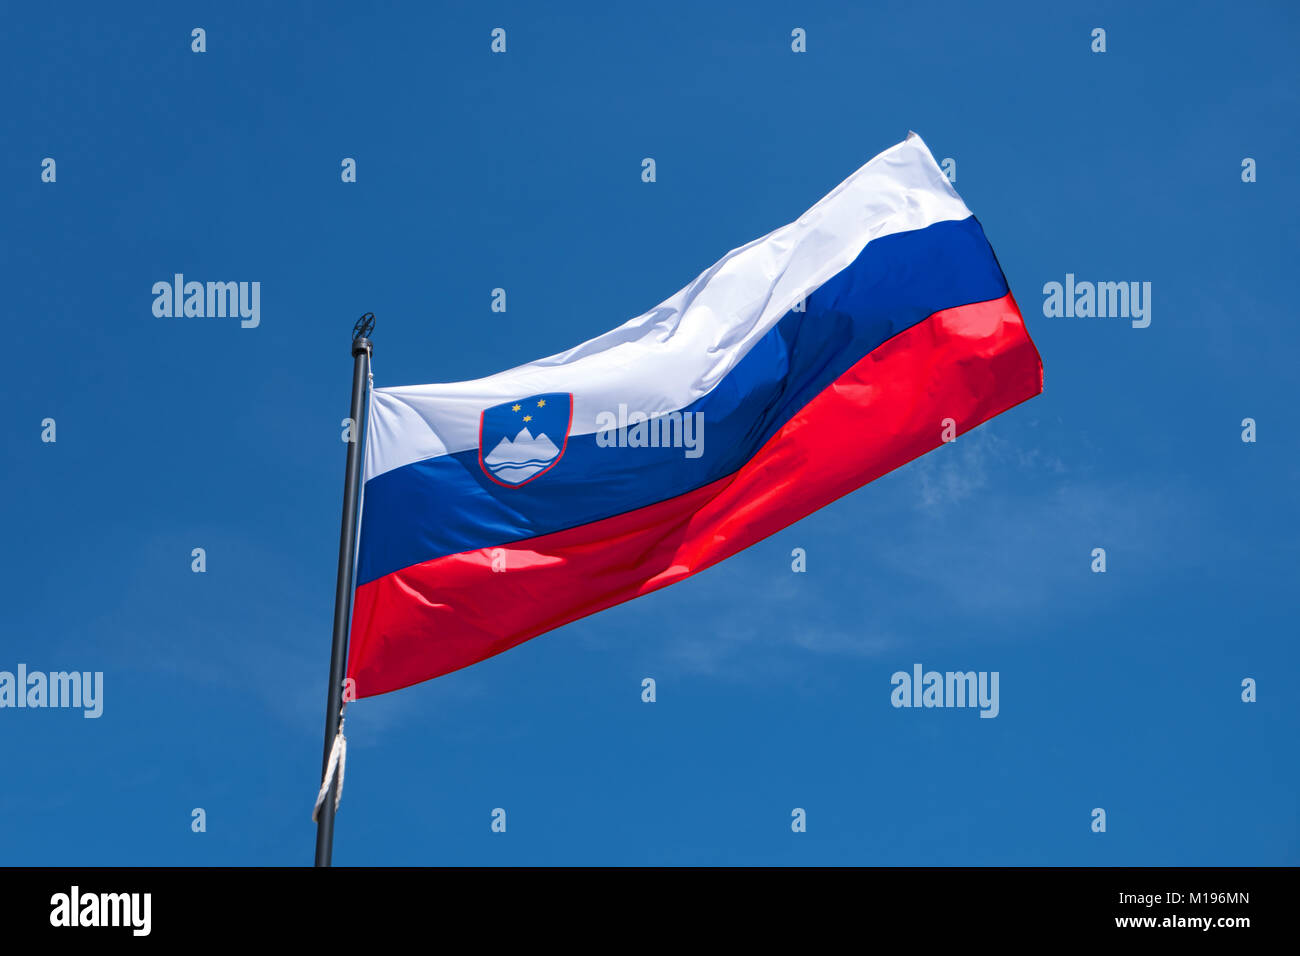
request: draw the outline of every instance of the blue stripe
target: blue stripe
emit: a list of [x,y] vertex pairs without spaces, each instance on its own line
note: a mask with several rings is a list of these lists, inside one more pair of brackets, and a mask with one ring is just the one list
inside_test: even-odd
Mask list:
[[738,470],[775,433],[823,389],[883,342],[939,311],[1007,295],[1006,281],[977,221],[972,217],[872,240],[854,262],[807,297],[806,312],[789,312],[751,349],[713,390],[682,411],[704,413],[703,457],[686,459],[683,448],[614,448],[598,446],[595,434],[572,436],[560,461],[540,479],[516,488],[503,488],[490,481],[480,468],[477,449],[421,461],[378,475],[366,482],[357,583],[364,583],[405,567],[450,554],[509,543],[603,519],[680,495]]

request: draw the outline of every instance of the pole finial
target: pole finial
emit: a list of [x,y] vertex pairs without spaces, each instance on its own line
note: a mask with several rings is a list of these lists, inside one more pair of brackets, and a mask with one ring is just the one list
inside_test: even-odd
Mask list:
[[376,325],[376,320],[373,312],[367,312],[360,317],[355,324],[353,329],[352,350],[353,356],[362,352],[369,351],[372,347],[369,337]]
[[373,312],[367,312],[360,317],[354,326],[353,333],[353,339],[364,338],[368,338],[375,327],[376,322],[375,317]]

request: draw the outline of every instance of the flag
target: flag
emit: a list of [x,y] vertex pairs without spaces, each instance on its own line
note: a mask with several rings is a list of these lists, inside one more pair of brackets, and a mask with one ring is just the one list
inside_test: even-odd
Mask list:
[[918,135],[872,159],[794,222],[731,252],[662,305],[568,351],[472,382],[372,389],[368,412],[362,513],[348,672],[358,698],[383,693],[465,667],[559,626],[695,574],[1042,391],[1042,365],[984,231],[957,194]]

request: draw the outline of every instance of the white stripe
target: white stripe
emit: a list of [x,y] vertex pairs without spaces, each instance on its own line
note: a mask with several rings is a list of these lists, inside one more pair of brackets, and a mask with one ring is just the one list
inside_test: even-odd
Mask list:
[[920,229],[940,221],[966,219],[970,214],[919,136],[911,132],[906,140],[874,157],[796,221],[733,251],[665,303],[613,330],[562,353],[475,381],[373,389],[365,467],[366,479],[423,459],[477,448],[480,412],[497,404],[547,392],[570,392],[575,396],[571,436],[595,433],[597,414],[624,406],[648,414],[681,409],[708,393],[799,300],[852,263],[867,243],[883,236]]

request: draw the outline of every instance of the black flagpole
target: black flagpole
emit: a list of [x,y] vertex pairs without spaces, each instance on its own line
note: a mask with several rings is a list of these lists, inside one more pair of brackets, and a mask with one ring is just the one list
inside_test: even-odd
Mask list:
[[[330,666],[322,772],[322,782],[328,772],[331,751],[340,728],[347,650],[348,628],[352,605],[353,570],[357,531],[357,510],[361,473],[361,451],[364,446],[366,388],[369,375],[372,344],[369,338],[375,324],[374,313],[365,313],[354,326],[351,350],[354,362],[351,402],[351,441],[347,443],[343,508],[333,624],[333,640]],[[317,816],[318,826],[315,853],[315,867],[331,866],[336,793],[339,781],[336,773],[331,776],[329,787]]]

